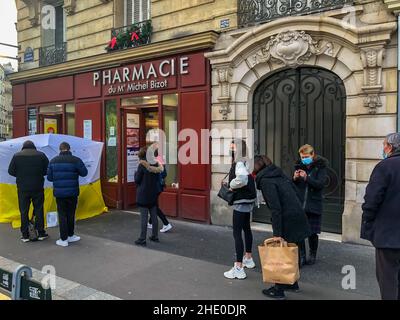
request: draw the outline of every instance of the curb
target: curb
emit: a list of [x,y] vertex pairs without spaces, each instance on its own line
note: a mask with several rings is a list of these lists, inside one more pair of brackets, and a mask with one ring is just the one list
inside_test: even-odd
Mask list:
[[[99,291],[69,280],[56,276],[56,288],[52,290],[52,294],[53,300],[121,300],[120,298],[110,295],[104,292]],[[0,256],[0,268],[4,269],[8,271],[13,272],[21,263],[16,262],[5,258]],[[33,274],[32,278],[38,281],[40,281],[47,275],[36,269],[32,268]],[[0,292],[0,300],[3,300],[2,296]],[[3,299],[8,300],[10,299]]]

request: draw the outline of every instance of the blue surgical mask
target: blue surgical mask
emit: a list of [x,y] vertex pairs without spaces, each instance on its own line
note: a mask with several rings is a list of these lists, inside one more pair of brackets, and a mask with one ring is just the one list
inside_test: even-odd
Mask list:
[[386,154],[386,153],[383,149],[382,155],[383,159],[387,159],[388,158],[388,154]]
[[313,162],[313,158],[311,157],[306,158],[302,159],[302,162],[304,165],[308,165],[307,166],[312,164]]

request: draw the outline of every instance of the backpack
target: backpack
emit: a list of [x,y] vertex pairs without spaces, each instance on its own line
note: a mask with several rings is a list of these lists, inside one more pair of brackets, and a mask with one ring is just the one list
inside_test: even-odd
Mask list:
[[38,236],[39,238],[38,232],[35,227],[35,217],[31,217],[33,218],[29,221],[28,230],[29,236],[29,240],[33,242],[38,241]]

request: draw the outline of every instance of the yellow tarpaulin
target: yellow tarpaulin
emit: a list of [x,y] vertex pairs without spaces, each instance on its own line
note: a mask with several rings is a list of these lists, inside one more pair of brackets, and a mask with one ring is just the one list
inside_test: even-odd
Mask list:
[[[88,185],[80,186],[80,193],[76,215],[76,219],[79,220],[87,219],[101,214],[108,211],[102,196],[100,180],[96,182]],[[14,228],[19,228],[21,224],[18,203],[17,189],[16,185],[4,184],[0,184],[0,223],[11,223]],[[55,198],[53,196],[53,188],[45,188],[45,194],[44,211],[46,216],[47,212],[53,212],[57,211]],[[30,216],[32,216],[33,209],[31,205]]]

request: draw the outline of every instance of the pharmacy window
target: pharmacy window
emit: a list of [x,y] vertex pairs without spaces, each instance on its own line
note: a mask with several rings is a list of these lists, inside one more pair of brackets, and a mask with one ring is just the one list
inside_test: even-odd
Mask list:
[[151,0],[125,0],[124,7],[125,5],[125,25],[131,25],[137,23],[139,23],[143,21],[150,20],[151,16]]

